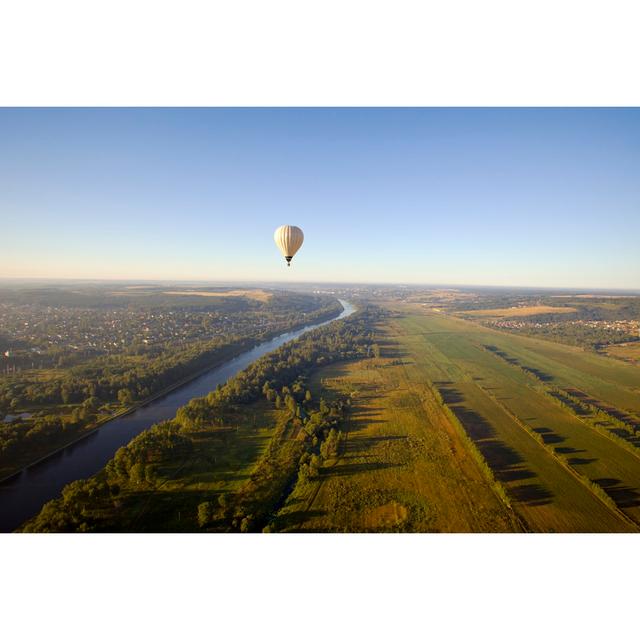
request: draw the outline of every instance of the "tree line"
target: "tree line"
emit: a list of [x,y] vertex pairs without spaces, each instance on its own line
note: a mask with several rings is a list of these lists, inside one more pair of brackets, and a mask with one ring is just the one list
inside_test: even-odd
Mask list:
[[[250,477],[236,494],[225,494],[200,503],[192,515],[194,527],[239,531],[261,530],[275,505],[281,500],[292,480],[310,481],[317,476],[324,460],[338,455],[342,440],[339,426],[349,405],[348,399],[327,400],[314,397],[306,382],[309,375],[314,369],[337,361],[371,357],[375,336],[374,326],[384,312],[374,307],[366,307],[353,316],[307,333],[264,356],[206,396],[194,399],[178,410],[175,419],[159,424],[144,432],[120,449],[100,474],[91,479],[74,482],[67,487],[60,498],[47,504],[38,516],[24,527],[24,531],[63,531],[96,530],[109,528],[103,513],[116,514],[121,492],[151,491],[164,481],[162,464],[197,454],[198,433],[225,426],[227,420],[243,408],[264,397],[277,410],[286,414],[285,426],[271,438],[270,444]],[[298,430],[299,438],[285,438],[282,431],[286,426]],[[101,501],[101,508],[96,511],[92,496]]]
[[[0,418],[10,411],[17,412],[26,408],[32,411],[41,409],[33,419],[5,424],[0,423],[0,467],[11,470],[12,460],[23,459],[31,452],[37,457],[64,444],[113,410],[112,406],[129,407],[138,402],[146,400],[174,385],[267,339],[274,332],[257,328],[251,336],[227,336],[199,342],[181,348],[166,348],[136,357],[123,355],[105,356],[86,364],[74,367],[60,376],[47,378],[6,378],[0,382]],[[335,316],[342,307],[336,300],[322,308],[293,316],[286,329],[290,330]]]

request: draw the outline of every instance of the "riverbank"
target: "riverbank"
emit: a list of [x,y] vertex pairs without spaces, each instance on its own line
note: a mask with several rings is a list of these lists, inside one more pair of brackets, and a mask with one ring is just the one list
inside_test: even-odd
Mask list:
[[11,532],[40,511],[45,503],[57,497],[69,483],[95,475],[114,455],[119,448],[127,444],[135,437],[153,425],[173,418],[178,408],[186,404],[194,397],[202,397],[247,367],[254,361],[307,332],[353,313],[356,309],[347,302],[341,301],[343,311],[329,320],[319,321],[263,342],[170,391],[159,397],[104,423],[81,439],[65,447],[0,484],[0,531]]
[[[368,357],[367,341],[371,340],[371,317],[366,311],[345,322],[331,322],[294,340],[288,338],[282,348],[254,353],[251,362],[212,394],[210,401],[187,402],[188,410],[178,412],[177,418],[143,431],[89,478],[67,485],[57,497],[17,530],[26,532],[71,531],[131,532],[136,531],[185,531],[241,529],[251,531],[261,527],[262,519],[278,499],[284,486],[296,472],[298,461],[307,446],[318,448],[302,431],[303,420],[309,421],[307,428],[317,431],[318,440],[324,439],[341,412],[341,407],[326,406],[320,395],[313,397],[306,393],[305,380],[308,374],[325,363]],[[230,512],[220,521],[218,497],[228,493]],[[206,527],[202,524],[201,503],[215,512],[215,522],[206,516]],[[297,402],[296,411],[292,414],[291,402]]]
[[[263,343],[306,327],[308,321],[302,321],[293,325],[283,332],[281,330],[268,333],[260,338],[247,338],[234,345],[224,345],[221,349],[222,353],[207,365],[169,385],[152,395],[99,420],[83,429],[82,433],[72,437],[53,449],[0,477],[0,485],[15,478],[25,471],[39,464],[93,435],[97,430],[113,421],[131,414],[199,378],[214,369],[237,357],[244,352],[250,350]],[[314,319],[314,324],[319,324],[336,319],[344,312],[344,305],[341,311],[324,314]]]
[[100,428],[115,420],[131,414],[155,401],[159,400],[173,391],[180,388],[226,362],[232,359],[246,350],[255,347],[255,344],[244,342],[232,349],[228,349],[210,364],[166,387],[152,395],[99,420],[83,429],[81,434],[71,438],[59,446],[16,470],[0,478],[0,485],[19,475],[24,471],[39,464],[69,447],[91,436]]

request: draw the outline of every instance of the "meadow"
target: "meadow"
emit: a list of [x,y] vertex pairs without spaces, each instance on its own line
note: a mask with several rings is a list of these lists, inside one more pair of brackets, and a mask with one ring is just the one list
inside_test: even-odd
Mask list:
[[339,457],[324,464],[315,480],[297,485],[275,520],[276,531],[419,531],[423,532],[520,531],[522,527],[509,504],[495,487],[492,479],[478,463],[462,432],[448,418],[435,393],[421,383],[420,369],[389,340],[379,358],[325,368],[317,372],[313,380],[317,393],[351,397],[352,410],[342,427],[346,436]]
[[353,404],[351,416],[344,426],[347,436],[340,457],[323,467],[316,481],[296,486],[275,522],[286,531],[487,531],[580,532],[637,531],[640,520],[640,452],[631,436],[625,443],[606,422],[581,413],[552,395],[555,389],[583,390],[585,396],[635,419],[640,409],[640,369],[573,347],[499,332],[456,317],[407,310],[407,306],[396,306],[401,313],[380,328],[384,335],[380,358],[326,368],[315,375],[318,392],[350,395]]
[[176,291],[164,291],[164,295],[187,296],[197,296],[211,298],[229,298],[238,297],[251,299],[263,302],[267,302],[273,297],[273,293],[262,289],[234,289],[218,291],[207,291],[187,289]]
[[462,315],[471,316],[486,317],[507,318],[533,316],[548,314],[561,314],[576,313],[576,308],[567,306],[562,307],[543,305],[534,305],[530,306],[519,306],[506,308],[488,309],[482,309],[462,312]]
[[636,364],[640,363],[640,342],[634,342],[630,343],[626,343],[608,346],[605,350],[605,353],[610,356],[632,363]]

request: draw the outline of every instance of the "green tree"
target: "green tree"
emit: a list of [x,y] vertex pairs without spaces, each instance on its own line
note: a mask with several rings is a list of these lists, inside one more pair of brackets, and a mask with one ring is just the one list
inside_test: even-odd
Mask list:
[[203,502],[198,505],[197,514],[198,524],[201,528],[205,526],[210,522],[214,512],[213,507],[211,502]]
[[319,456],[314,453],[311,456],[309,463],[309,469],[310,477],[316,477],[319,475],[319,471],[322,466],[322,460]]
[[304,463],[300,465],[298,473],[298,481],[302,484],[306,483],[311,477],[311,472],[309,464]]
[[118,402],[124,405],[127,405],[133,403],[133,394],[129,389],[123,388],[118,391],[117,396]]
[[155,484],[158,478],[156,471],[155,466],[151,465],[147,465],[145,469],[145,480],[148,484],[153,485]]
[[146,480],[145,464],[138,462],[131,467],[129,471],[129,476],[131,480],[134,484],[143,484]]
[[291,395],[287,395],[285,398],[285,404],[287,408],[291,413],[293,415],[295,415],[297,406],[297,404],[295,400]]
[[69,404],[71,400],[72,394],[72,389],[67,385],[63,385],[61,388],[61,398],[63,403],[65,404]]

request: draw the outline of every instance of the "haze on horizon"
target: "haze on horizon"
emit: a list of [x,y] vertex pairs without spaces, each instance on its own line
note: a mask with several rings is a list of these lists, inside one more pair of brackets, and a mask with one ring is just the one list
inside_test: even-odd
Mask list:
[[[640,221],[640,109],[0,109],[0,220],[1,228],[0,277],[87,278],[91,279],[383,283],[638,289],[640,281],[640,261],[637,256]],[[305,230],[305,244],[288,270],[272,241],[273,230],[281,224],[296,224]]]

